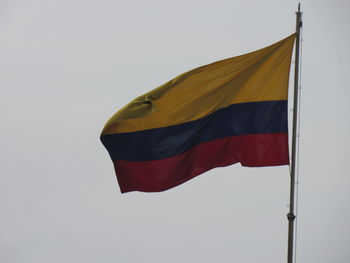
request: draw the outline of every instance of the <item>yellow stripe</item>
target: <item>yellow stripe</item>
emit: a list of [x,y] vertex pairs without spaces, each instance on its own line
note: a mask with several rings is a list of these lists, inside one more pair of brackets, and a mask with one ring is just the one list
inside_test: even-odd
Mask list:
[[107,123],[101,135],[128,132],[169,126],[202,118],[220,109],[232,104],[259,101],[286,100],[288,95],[288,87],[291,55],[295,38],[294,34],[268,47],[243,55],[223,60],[191,70],[179,76],[157,88],[135,99],[115,114]]

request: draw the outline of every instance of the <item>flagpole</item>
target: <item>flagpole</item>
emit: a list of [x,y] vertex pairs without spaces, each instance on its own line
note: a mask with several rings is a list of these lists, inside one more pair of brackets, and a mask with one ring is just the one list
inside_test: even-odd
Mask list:
[[291,161],[290,191],[290,197],[289,212],[287,216],[289,222],[288,229],[288,263],[293,263],[294,241],[294,222],[296,217],[294,213],[295,201],[295,181],[296,159],[296,148],[297,132],[298,110],[298,103],[299,81],[299,69],[300,35],[300,30],[302,26],[302,13],[300,10],[300,2],[298,5],[298,10],[296,13],[296,32],[295,55],[294,83],[294,94],[293,117],[292,144]]

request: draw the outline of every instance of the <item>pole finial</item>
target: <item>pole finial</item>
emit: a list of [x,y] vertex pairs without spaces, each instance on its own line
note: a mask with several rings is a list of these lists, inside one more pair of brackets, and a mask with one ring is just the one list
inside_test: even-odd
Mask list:
[[300,12],[300,3],[298,3],[298,12]]

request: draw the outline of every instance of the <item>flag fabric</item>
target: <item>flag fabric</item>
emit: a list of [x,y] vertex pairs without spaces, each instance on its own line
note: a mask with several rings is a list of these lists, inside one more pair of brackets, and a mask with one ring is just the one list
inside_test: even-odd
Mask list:
[[216,167],[227,166],[239,162],[242,166],[253,167],[285,165],[289,164],[287,103],[290,66],[295,34],[276,43],[251,53],[215,62],[195,69],[182,74],[159,87],[133,100],[111,117],[102,131],[101,140],[112,159],[119,184],[122,193],[133,191],[154,192],[163,191],[185,182],[196,176]]

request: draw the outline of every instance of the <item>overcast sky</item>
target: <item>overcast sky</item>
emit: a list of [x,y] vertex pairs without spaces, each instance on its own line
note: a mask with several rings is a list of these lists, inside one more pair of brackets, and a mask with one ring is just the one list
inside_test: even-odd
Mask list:
[[[116,263],[153,262],[158,263],[199,262],[203,263],[222,262],[286,262],[287,248],[287,218],[289,198],[289,167],[247,168],[236,165],[212,170],[182,185],[162,193],[120,193],[111,161],[98,136],[108,118],[132,99],[160,85],[179,74],[198,66],[265,47],[295,32],[296,1],[199,0],[97,1],[75,0],[0,0],[0,115],[1,119],[0,160],[0,263],[37,263],[88,262]],[[299,192],[297,250],[297,262],[348,263],[350,256],[350,208],[350,173],[348,168],[350,153],[350,51],[350,1],[302,1],[304,24],[302,50],[302,83]]]

